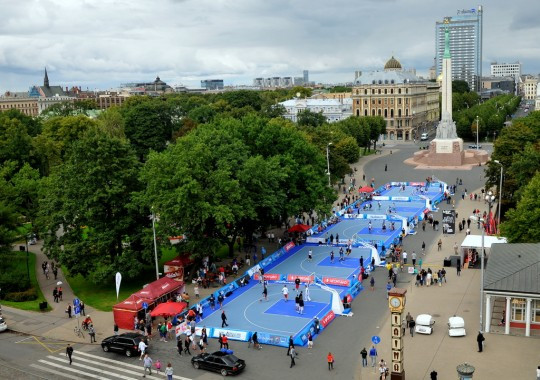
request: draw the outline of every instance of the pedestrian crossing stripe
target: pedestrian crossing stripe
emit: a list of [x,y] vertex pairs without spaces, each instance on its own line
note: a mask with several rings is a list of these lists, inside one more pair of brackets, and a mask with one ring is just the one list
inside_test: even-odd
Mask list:
[[[78,363],[75,360],[70,367],[74,366],[82,368],[105,375],[113,376],[116,378],[127,380],[134,380],[135,378],[125,376],[109,371]],[[52,356],[48,355],[47,358],[50,359],[62,362],[63,367],[66,363],[66,359]],[[89,376],[100,379],[109,379],[108,377],[104,377],[98,376],[84,372],[83,373],[87,376]],[[143,372],[141,371],[138,375],[139,375]]]
[[111,379],[100,376],[95,375],[90,373],[73,368],[68,364],[66,367],[66,365],[57,363],[51,362],[44,360],[38,360],[40,363],[59,368],[65,371],[73,372],[82,375],[100,380],[111,380]]
[[30,367],[46,372],[50,373],[69,379],[76,380],[80,380],[80,377],[77,377],[67,373],[58,371],[47,367],[36,364],[30,364]]
[[[77,351],[73,357],[80,359],[79,355],[95,359],[100,361],[112,363],[126,367],[135,369],[139,371],[143,368],[142,365],[136,365],[122,362],[117,360],[106,358],[96,355],[91,354],[81,351]],[[191,380],[191,379],[177,375],[173,375],[173,379],[180,380]],[[158,374],[165,377],[163,370]],[[115,369],[119,369],[116,366]],[[140,372],[136,373],[140,375]]]

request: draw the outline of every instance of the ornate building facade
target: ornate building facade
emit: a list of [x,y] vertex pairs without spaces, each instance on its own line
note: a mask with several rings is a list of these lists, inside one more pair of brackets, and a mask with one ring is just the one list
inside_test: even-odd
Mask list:
[[384,139],[391,140],[410,140],[417,139],[439,120],[439,85],[434,82],[426,81],[417,77],[413,71],[403,70],[399,61],[392,57],[385,65],[383,71],[362,72],[355,81],[352,92],[353,116],[380,116],[384,118],[387,124]]

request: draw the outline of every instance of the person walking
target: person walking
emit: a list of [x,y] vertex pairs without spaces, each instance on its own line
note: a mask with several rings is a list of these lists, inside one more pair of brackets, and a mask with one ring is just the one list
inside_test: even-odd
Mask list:
[[481,331],[479,331],[477,336],[478,352],[483,352],[483,343],[485,340],[485,339]]
[[58,270],[58,268],[56,267],[54,267],[53,270],[54,279],[57,280]]
[[313,347],[313,337],[311,333],[312,332],[308,332],[307,336],[308,342],[308,349],[312,349]]
[[139,360],[142,360],[145,354],[146,348],[148,347],[144,340],[141,340],[138,345],[138,350],[141,352]]
[[457,272],[457,276],[460,276],[461,272],[461,264],[459,259],[457,262],[456,268]]
[[288,300],[288,296],[289,292],[287,286],[288,285],[284,285],[282,289],[282,293],[284,298],[284,301],[287,302]]
[[411,258],[413,266],[413,268],[415,268],[416,262],[417,257],[415,252],[414,249],[411,255]]
[[90,343],[96,342],[95,334],[96,336],[96,333],[93,324],[90,324],[88,328],[88,333],[90,337]]
[[369,354],[371,362],[371,366],[374,367],[377,361],[378,354],[376,349],[373,345],[369,352]]
[[56,286],[53,290],[53,302],[54,302],[58,303],[59,302],[58,297],[58,290]]
[[454,249],[455,256],[456,255],[458,255],[458,246],[457,242],[455,242],[453,247]]
[[229,349],[228,338],[225,334],[222,334],[222,342],[223,348],[224,348],[228,350]]
[[60,301],[64,300],[63,299],[63,290],[61,286],[58,289],[58,296]]
[[180,356],[182,356],[183,346],[183,342],[181,337],[180,335],[177,339],[177,350]]
[[191,356],[190,347],[191,341],[188,335],[187,334],[184,340],[184,353],[185,353]]
[[437,242],[438,247],[438,251],[441,251],[442,247],[442,239],[439,239],[438,244]]
[[222,310],[221,316],[222,324],[222,328],[226,326],[229,326],[227,322],[227,317],[225,313],[225,310]]
[[370,290],[373,291],[374,289],[375,281],[373,276],[371,276],[370,281]]
[[291,335],[290,334],[288,345],[288,349],[286,355],[290,355],[290,350],[295,347],[294,344],[293,336]]
[[72,364],[72,360],[73,348],[69,343],[66,348],[66,356],[69,358],[69,362],[70,366]]
[[68,314],[68,318],[72,318],[72,309],[70,304],[68,304],[68,305],[65,312]]
[[424,241],[422,243],[422,254],[425,255],[425,249],[426,245]]
[[82,316],[86,316],[85,311],[85,305],[83,301],[81,301],[80,304],[80,313]]
[[290,367],[291,369],[294,365],[295,367],[295,359],[297,355],[294,346],[291,346],[289,350],[289,355],[291,359]]
[[367,367],[368,363],[367,362],[367,357],[368,353],[365,347],[364,347],[360,353],[361,355],[362,361],[362,365],[363,367]]
[[411,316],[411,320],[408,323],[408,325],[410,332],[411,337],[414,337],[414,333],[415,327],[416,324],[414,319]]
[[387,164],[385,164],[385,172],[387,172]]
[[164,372],[167,377],[167,380],[173,380],[173,368],[171,363],[169,362],[166,367]]
[[327,360],[328,366],[329,371],[334,369],[334,357],[330,351],[327,356]]
[[153,361],[148,354],[145,354],[143,363],[144,373],[142,377],[145,378],[146,376],[147,370],[149,373],[149,375],[152,375],[152,367]]

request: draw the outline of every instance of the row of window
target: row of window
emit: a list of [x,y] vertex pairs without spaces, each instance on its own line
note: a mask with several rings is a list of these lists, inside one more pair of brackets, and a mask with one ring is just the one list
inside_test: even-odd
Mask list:
[[[380,89],[371,89],[371,94],[382,94],[383,89],[378,88]],[[389,89],[385,88],[384,90],[384,94],[394,94],[394,90],[393,88]],[[398,94],[402,94],[402,89],[398,88],[396,93]],[[364,89],[364,95],[368,95],[369,91],[368,89]],[[356,95],[360,95],[360,90],[356,89],[355,92]],[[404,94],[408,94],[409,93],[408,88],[405,88]],[[377,81],[379,82],[378,84],[383,84],[381,80]],[[388,84],[388,79],[387,81],[386,79],[384,84]],[[374,83],[372,84],[377,84],[373,81]],[[392,83],[393,85],[393,81],[392,79]]]
[[[511,314],[511,320],[517,322],[526,322],[526,300],[522,298],[514,298],[511,302],[512,307]],[[532,300],[531,305],[531,322],[540,324],[540,300]]]

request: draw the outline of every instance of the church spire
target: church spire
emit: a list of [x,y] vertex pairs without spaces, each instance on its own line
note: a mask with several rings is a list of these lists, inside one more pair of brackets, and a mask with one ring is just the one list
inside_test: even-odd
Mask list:
[[44,87],[49,87],[49,81],[47,71],[45,66],[44,82]]

